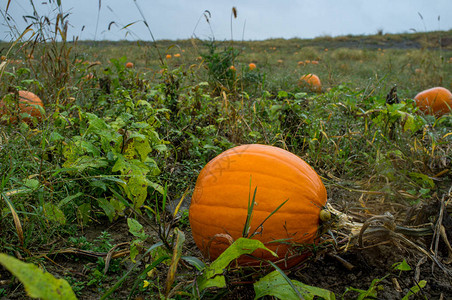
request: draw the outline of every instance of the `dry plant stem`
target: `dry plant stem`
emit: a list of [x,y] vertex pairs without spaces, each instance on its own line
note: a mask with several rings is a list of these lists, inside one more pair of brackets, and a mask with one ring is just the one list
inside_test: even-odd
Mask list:
[[383,221],[384,225],[384,227],[392,231],[394,231],[394,230],[396,226],[394,222],[394,217],[390,214],[384,214],[386,215],[375,216],[367,220],[366,221],[363,225],[359,233],[359,247],[363,249],[363,240],[362,240],[365,230],[370,226],[371,222],[378,221]]
[[431,244],[430,250],[433,254],[434,252],[434,256],[437,257],[438,249],[439,246],[440,232],[442,225],[443,216],[444,208],[444,199],[442,199],[441,202],[440,210],[437,221],[435,225],[435,228],[432,241],[432,246]]
[[327,253],[327,255],[334,258],[340,262],[347,270],[351,271],[355,266],[349,262],[337,255],[333,253]]
[[424,249],[408,239],[402,235],[392,231],[390,231],[391,236],[402,241],[416,249],[427,256],[428,257],[437,264],[439,268],[452,279],[452,272],[451,272],[445,268],[439,260],[434,256]]
[[234,241],[232,237],[228,234],[215,234],[209,241],[206,248],[208,253],[208,259],[210,259],[210,248],[213,241],[217,238],[223,238],[228,241],[229,245],[232,245]]
[[105,263],[104,274],[106,274],[108,270],[110,262],[112,258],[115,253],[115,250],[120,247],[125,245],[129,245],[131,243],[127,242],[123,242],[123,243],[118,244],[111,248],[108,252],[105,259]]
[[[70,248],[66,249],[62,249],[55,252],[47,253],[42,253],[36,257],[45,257],[51,255],[66,254],[70,254],[86,256],[98,258],[99,257],[106,257],[110,254],[111,258],[116,258],[124,256],[129,254],[131,250],[126,250],[115,252],[111,254],[110,253],[112,250],[108,252],[98,252],[73,248]],[[120,246],[128,245],[131,244],[127,242],[116,245],[111,249],[115,249]]]
[[443,240],[446,245],[448,252],[448,257],[445,261],[446,264],[448,264],[452,263],[452,246],[451,246],[447,236],[446,230],[444,226],[441,226],[440,231],[440,236],[441,236]]
[[[362,237],[369,226],[371,222],[380,220],[384,222],[386,226],[377,228],[372,232],[383,232],[389,234],[389,236],[406,244],[417,250],[429,258],[446,274],[452,279],[452,272],[446,269],[438,259],[428,251],[424,249],[405,237],[404,234],[414,233],[414,237],[420,233],[425,234],[429,234],[429,228],[409,228],[396,226],[392,216],[388,215],[384,215],[372,217],[364,223],[365,224],[351,221],[349,216],[335,209],[327,202],[327,207],[332,214],[336,215],[338,219],[337,224],[338,229],[344,228],[351,231],[349,242],[358,234],[359,246],[363,247]],[[402,234],[395,231],[399,229],[403,231],[403,234]]]
[[419,261],[416,266],[415,272],[415,276],[414,277],[417,283],[418,281],[419,283],[420,277],[420,268],[422,264],[423,264],[427,261],[427,257],[425,256],[423,257],[419,260]]

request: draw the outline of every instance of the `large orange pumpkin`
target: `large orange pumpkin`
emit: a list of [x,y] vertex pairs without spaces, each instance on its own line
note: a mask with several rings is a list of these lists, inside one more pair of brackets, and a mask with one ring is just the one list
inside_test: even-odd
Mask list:
[[308,86],[309,89],[314,92],[321,92],[321,88],[322,89],[320,80],[318,76],[314,74],[309,74],[302,76],[299,80],[299,85],[302,86]]
[[[285,150],[272,146],[252,144],[235,147],[224,152],[209,162],[199,174],[193,194],[189,211],[189,218],[194,240],[206,258],[214,260],[231,244],[226,237],[227,234],[235,240],[241,237],[246,222],[249,198],[253,198],[254,189],[257,188],[250,232],[260,232],[252,238],[262,241],[270,249],[276,252],[280,258],[275,258],[268,251],[256,250],[252,256],[273,261],[285,259],[287,263],[279,266],[289,267],[303,260],[307,256],[293,249],[294,244],[314,244],[319,224],[319,214],[327,199],[326,190],[319,176],[307,163],[297,156]],[[238,263],[255,265],[260,261],[249,257],[241,257]],[[285,200],[289,200],[259,228],[257,227]],[[284,242],[273,242],[283,238]]]
[[452,111],[452,93],[448,89],[441,87],[435,87],[430,89],[422,91],[415,96],[416,105],[420,110],[426,114],[434,115],[438,117],[443,115]]
[[[17,115],[20,114],[25,113],[32,117],[38,118],[39,122],[42,118],[41,110],[36,106],[44,107],[43,103],[39,97],[31,92],[22,90],[18,92],[19,98],[17,110],[19,111],[10,111],[15,107],[7,106],[4,98],[0,102],[0,117],[4,115],[10,115],[9,122],[12,123],[17,123],[18,119]],[[28,117],[24,117],[22,120],[30,124],[32,123],[32,119]]]

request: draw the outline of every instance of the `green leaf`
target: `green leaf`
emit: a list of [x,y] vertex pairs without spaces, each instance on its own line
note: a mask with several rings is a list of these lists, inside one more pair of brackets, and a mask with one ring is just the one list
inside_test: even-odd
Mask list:
[[279,91],[277,96],[279,97],[277,98],[286,98],[288,97],[288,93],[285,91]]
[[58,300],[56,299],[68,300],[77,299],[71,287],[67,281],[63,279],[57,279],[51,274],[40,269],[32,263],[25,263],[13,257],[0,253],[0,263],[22,282],[28,295],[33,298],[40,298],[46,300]]
[[143,226],[136,220],[132,218],[128,218],[127,221],[129,229],[129,232],[136,237],[140,238],[142,240],[146,239],[146,235],[143,229]]
[[199,271],[205,268],[206,267],[205,263],[201,261],[201,260],[196,257],[190,256],[182,256],[181,259],[187,262],[191,265],[197,268]]
[[87,169],[90,168],[99,169],[97,168],[107,167],[108,163],[104,158],[98,157],[81,156],[73,162],[69,161],[71,160],[66,161],[63,165],[65,168],[75,168],[78,172],[82,172]]
[[39,181],[35,179],[26,179],[24,185],[29,188],[32,189],[37,189],[39,186]]
[[130,197],[134,204],[134,209],[138,209],[143,205],[145,200],[146,200],[147,195],[147,191],[148,181],[145,175],[133,175],[129,180],[127,184],[128,191],[130,192]]
[[409,289],[411,290],[401,299],[404,300],[408,300],[409,298],[409,296],[413,295],[419,292],[421,288],[424,288],[426,286],[427,282],[428,281],[422,280],[420,281],[419,281],[418,285],[415,286]]
[[[300,299],[300,298],[284,277],[278,271],[274,271],[262,278],[254,284],[254,289],[256,294],[255,299],[257,299],[266,296],[272,296],[276,297],[280,299]],[[320,288],[307,285],[295,280],[291,280],[292,283],[301,295],[303,298],[301,299],[311,300],[316,297],[320,297],[326,300],[335,300],[335,294],[332,292],[325,289]]]
[[46,202],[43,207],[46,218],[51,221],[56,222],[62,225],[66,224],[66,219],[64,214],[59,208],[59,207],[49,202]]
[[81,218],[83,222],[83,224],[87,224],[89,222],[90,218],[91,207],[90,203],[84,203],[77,208],[79,215]]
[[63,199],[58,203],[58,207],[61,208],[66,205],[66,204],[79,197],[85,194],[81,193],[83,192],[79,192],[74,195],[72,195],[68,196]]
[[51,142],[55,142],[59,141],[64,140],[64,137],[57,132],[53,131],[52,131],[49,137],[49,138]]
[[114,207],[109,201],[104,198],[98,198],[97,200],[99,205],[103,210],[108,218],[110,222],[112,222],[116,214],[115,213],[116,211]]
[[391,266],[395,269],[393,270],[408,271],[412,270],[412,269],[408,264],[404,258],[402,262],[400,262],[396,263]]
[[433,180],[428,176],[422,173],[410,172],[409,175],[412,178],[416,180],[420,183],[422,184],[426,184],[433,188],[435,187],[435,184]]
[[301,99],[307,96],[307,93],[305,92],[298,92],[300,93],[295,93],[294,97],[296,98],[294,99]]
[[145,139],[134,139],[134,143],[135,149],[140,157],[141,161],[145,161],[148,155],[152,150],[150,145],[148,141]]
[[260,249],[266,250],[276,257],[278,255],[266,247],[265,247],[263,243],[257,240],[243,238],[239,238],[230,246],[207,268],[202,276],[198,278],[198,286],[201,291],[209,287],[219,287],[221,288],[226,286],[226,282],[224,276],[222,275],[224,270],[231,262],[239,257],[244,254],[252,254],[255,250]]

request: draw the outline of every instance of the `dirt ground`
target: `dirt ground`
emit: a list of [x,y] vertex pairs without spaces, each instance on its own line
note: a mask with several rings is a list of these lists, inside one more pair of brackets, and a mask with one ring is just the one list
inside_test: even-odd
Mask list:
[[[421,291],[408,299],[452,299],[452,264],[446,262],[449,254],[444,240],[439,239],[439,249],[436,255],[444,270],[418,249],[407,243],[384,234],[370,237],[363,235],[363,247],[359,246],[356,240],[351,241],[344,237],[350,233],[346,230],[336,230],[332,227],[330,232],[323,235],[316,252],[305,262],[286,271],[290,279],[329,290],[335,293],[337,299],[357,299],[359,292],[346,290],[352,288],[366,291],[371,287],[374,280],[379,280],[376,284],[377,299],[402,299],[416,283],[424,279],[427,283]],[[73,253],[50,255],[41,260],[43,266],[50,272],[58,277],[71,278],[76,282],[85,282],[84,287],[78,292],[79,299],[97,299],[116,282],[132,264],[127,258],[127,253],[117,259],[118,270],[107,273],[104,279],[92,285],[85,284],[92,279],[92,272],[99,258]],[[396,217],[396,223],[406,226],[422,225],[429,222],[436,224],[440,210],[439,201],[410,207],[396,203],[381,203],[381,200],[369,200],[366,205],[370,212],[363,213],[356,208],[356,202],[346,201],[350,196],[334,189],[328,192],[341,200],[331,204],[342,213],[346,211],[354,221],[363,223],[372,216],[389,212]],[[271,269],[265,270],[241,271],[233,270],[225,275],[229,283],[227,291],[212,290],[204,299],[254,299],[253,283]],[[125,217],[112,223],[106,222],[89,225],[80,232],[80,236],[85,236],[87,241],[93,241],[105,231],[111,233],[112,245],[131,242],[134,238],[129,232]],[[7,296],[0,297],[1,300],[12,299],[24,299],[24,290],[18,281],[10,282],[8,273],[0,267],[0,289],[7,290]],[[144,270],[144,265],[140,265],[136,269],[113,295],[112,299],[126,299],[140,270]],[[191,236],[189,226],[179,224],[185,233],[184,255],[202,257]],[[407,238],[423,249],[429,251],[432,244],[432,236],[413,237],[408,235]],[[195,278],[194,274],[195,270],[181,265],[178,271],[180,275],[179,281],[185,281],[187,285]],[[448,239],[452,241],[452,219],[448,208],[443,210],[442,224],[446,229]],[[411,266],[411,271],[396,271],[391,266],[404,260]],[[164,282],[168,269],[166,265],[162,265],[158,270],[161,286]],[[131,299],[148,299],[149,293],[139,293]],[[149,236],[155,235],[149,227],[144,226]],[[336,240],[336,247],[332,246],[332,235]],[[149,245],[158,241],[157,236]],[[51,249],[41,249],[43,253]],[[121,249],[129,249],[127,245]]]

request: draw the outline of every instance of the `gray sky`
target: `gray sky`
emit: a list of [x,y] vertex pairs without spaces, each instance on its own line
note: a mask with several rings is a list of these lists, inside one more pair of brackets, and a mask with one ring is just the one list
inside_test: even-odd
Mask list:
[[[271,38],[312,38],[320,36],[328,36],[374,34],[380,29],[385,33],[399,33],[417,31],[452,30],[452,0],[297,0],[134,0],[102,0],[99,19],[97,24],[99,0],[62,0],[63,10],[70,13],[69,20],[70,25],[69,36],[77,36],[81,39],[134,40],[138,39],[149,40],[150,35],[143,23],[135,2],[139,5],[156,39],[188,39],[195,33],[197,37],[205,39],[212,37],[212,32],[216,40],[231,39],[231,10],[233,6],[237,8],[238,17],[232,21],[233,36],[234,40],[261,40]],[[15,25],[20,32],[26,27],[22,15],[31,15],[32,9],[29,0],[12,0],[8,12],[12,19],[9,24]],[[56,5],[43,5],[50,0],[33,1],[40,15],[55,16],[51,9]],[[0,39],[11,40],[10,30],[1,16]],[[202,15],[206,9],[211,13],[210,23],[211,30]],[[0,10],[4,15],[7,1],[1,1]],[[135,21],[136,23],[128,27],[128,31],[120,28]],[[116,22],[108,31],[108,26],[112,21]]]

